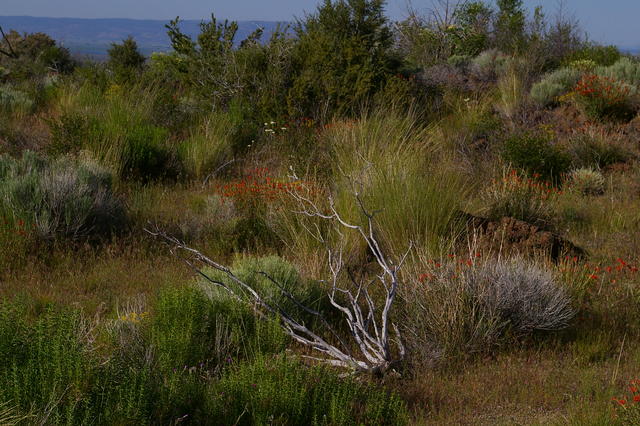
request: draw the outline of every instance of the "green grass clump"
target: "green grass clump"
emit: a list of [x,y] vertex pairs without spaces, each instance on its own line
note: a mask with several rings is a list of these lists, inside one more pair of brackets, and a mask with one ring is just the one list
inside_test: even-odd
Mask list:
[[[173,152],[168,145],[169,131],[153,123],[153,105],[157,93],[153,90],[141,88],[131,88],[132,95],[127,96],[119,86],[111,86],[104,94],[99,87],[86,83],[79,87],[72,85],[61,89],[62,93],[58,102],[65,113],[59,121],[53,125],[53,150],[59,150],[67,144],[76,144],[81,139],[81,148],[90,151],[99,162],[113,170],[121,179],[148,181],[177,175],[180,171]],[[65,141],[66,136],[71,140]]]
[[390,114],[385,116],[375,115],[364,118],[354,123],[338,123],[326,136],[334,148],[334,171],[336,191],[336,206],[345,217],[357,224],[363,224],[363,218],[353,194],[357,190],[368,209],[377,211],[376,222],[387,243],[396,254],[404,253],[409,240],[436,252],[459,236],[460,229],[456,217],[466,195],[462,180],[445,169],[435,167],[437,147],[429,141],[426,133],[410,114],[405,115]]
[[407,343],[414,352],[417,359],[446,362],[447,356],[467,358],[474,353],[495,351],[497,344],[512,341],[516,338],[536,332],[561,330],[568,327],[577,311],[573,308],[571,296],[550,270],[543,265],[529,262],[519,258],[491,260],[476,258],[464,263],[445,261],[437,267],[427,264],[422,265],[424,271],[420,280],[429,290],[414,292],[408,302],[410,315],[406,322]]
[[631,153],[614,138],[598,135],[583,134],[571,139],[568,149],[572,157],[573,166],[586,168],[591,167],[601,169],[619,163],[623,163],[632,158]]
[[225,162],[230,160],[232,153],[232,138],[234,130],[234,124],[229,115],[224,113],[214,113],[205,119],[203,123],[193,131],[189,138],[182,142],[179,148],[179,157],[187,173],[194,178],[201,179],[205,177],[207,173],[212,171],[219,167],[223,166]]
[[539,180],[530,178],[525,175],[518,174],[514,169],[509,172],[505,172],[500,180],[495,182],[482,193],[482,199],[484,207],[483,214],[491,220],[499,220],[504,217],[510,217],[545,228],[552,228],[554,223],[555,211],[554,201],[557,191]]
[[605,189],[605,179],[600,171],[589,168],[580,168],[572,171],[569,176],[571,188],[581,194],[586,195],[600,195],[604,193]]
[[539,174],[541,178],[555,183],[559,182],[563,174],[567,172],[571,164],[571,158],[562,148],[554,144],[544,135],[529,133],[511,135],[504,142],[501,154],[503,160],[514,167],[524,170],[531,174]]

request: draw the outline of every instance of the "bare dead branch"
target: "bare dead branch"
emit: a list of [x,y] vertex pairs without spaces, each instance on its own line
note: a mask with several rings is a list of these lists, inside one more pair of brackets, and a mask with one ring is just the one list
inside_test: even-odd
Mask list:
[[[374,374],[383,374],[404,358],[405,350],[398,327],[390,321],[390,314],[397,294],[399,283],[398,273],[412,248],[412,244],[395,265],[376,237],[374,218],[377,212],[367,210],[358,192],[354,190],[357,205],[366,220],[364,225],[351,224],[337,210],[333,199],[329,197],[329,212],[324,212],[310,197],[297,190],[289,192],[299,204],[298,213],[304,216],[333,222],[338,232],[341,228],[357,232],[366,243],[381,271],[373,280],[358,279],[351,271],[345,270],[351,289],[342,286],[345,271],[342,247],[335,250],[327,249],[330,280],[320,282],[328,286],[328,299],[332,307],[342,313],[353,341],[346,342],[320,312],[310,308],[301,302],[274,278],[264,271],[254,271],[265,277],[278,288],[281,294],[303,311],[316,317],[335,339],[336,344],[331,344],[281,307],[268,300],[254,288],[239,278],[228,268],[210,259],[199,251],[189,247],[177,239],[157,230],[145,230],[150,234],[161,239],[170,245],[172,251],[193,270],[212,284],[222,288],[238,300],[252,304],[261,315],[272,314],[279,318],[280,324],[286,333],[296,341],[323,354],[324,358],[308,357],[332,365]],[[233,287],[210,277],[194,264],[198,262],[222,273],[235,285]],[[377,305],[369,290],[377,282],[380,286],[384,299],[381,310]],[[395,339],[389,336],[390,327],[395,335]],[[392,350],[391,343],[395,344],[396,349]],[[357,353],[351,350],[357,347]]]

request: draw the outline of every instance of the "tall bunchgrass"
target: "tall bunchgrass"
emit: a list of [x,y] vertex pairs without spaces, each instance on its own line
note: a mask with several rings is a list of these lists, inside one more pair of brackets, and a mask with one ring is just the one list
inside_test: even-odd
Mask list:
[[498,109],[507,117],[512,119],[519,110],[522,104],[524,97],[525,86],[521,75],[520,74],[519,65],[515,60],[511,60],[503,74],[499,78],[497,83],[498,93]]
[[231,159],[233,153],[232,138],[234,134],[234,123],[232,118],[229,114],[222,112],[217,112],[211,114],[205,118],[201,124],[191,131],[191,133],[187,139],[181,142],[179,149],[179,156],[187,173],[194,178],[201,179],[211,172],[222,166]]
[[464,202],[465,190],[461,181],[440,164],[436,167],[439,157],[438,146],[431,142],[424,128],[410,115],[392,114],[373,114],[353,123],[337,123],[326,135],[334,150],[334,170],[336,207],[351,221],[362,224],[363,219],[353,192],[358,192],[364,204],[372,211],[377,211],[376,217],[377,229],[391,249],[398,254],[406,250],[410,241],[436,252],[454,240],[460,231],[457,214]]
[[143,88],[135,88],[126,94],[121,89],[104,92],[87,82],[79,86],[70,83],[61,90],[57,108],[64,114],[84,117],[86,130],[82,148],[90,151],[95,159],[115,172],[119,176],[126,179],[135,178],[145,180],[174,175],[178,172],[175,161],[167,143],[169,131],[154,124],[153,110],[156,94],[153,89]]
[[545,228],[552,228],[554,223],[556,202],[559,191],[555,188],[551,187],[549,183],[520,173],[516,170],[504,169],[501,179],[495,181],[480,194],[483,205],[482,214],[492,220],[497,221],[505,217],[510,217]]

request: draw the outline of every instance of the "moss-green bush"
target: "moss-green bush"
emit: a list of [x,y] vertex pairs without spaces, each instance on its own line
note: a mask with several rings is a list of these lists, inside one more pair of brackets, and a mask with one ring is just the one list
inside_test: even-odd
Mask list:
[[323,108],[327,113],[352,114],[362,109],[366,101],[378,90],[382,88],[387,78],[394,74],[398,65],[391,54],[392,36],[383,8],[384,2],[379,0],[340,0],[336,1],[325,1],[320,5],[315,13],[309,15],[295,27],[299,42],[294,45],[293,62],[296,72],[287,99],[290,115],[297,117],[318,116],[323,113]]
[[[297,319],[307,319],[311,321],[314,317],[306,318],[306,313],[299,308],[292,300],[283,293],[282,289],[289,293],[299,302],[315,308],[322,298],[319,287],[302,279],[294,266],[279,256],[254,257],[247,256],[237,258],[234,262],[231,269],[238,278],[253,288],[269,303],[276,307],[280,307]],[[204,272],[213,279],[223,282],[241,294],[237,285],[221,272],[208,269]],[[223,290],[219,290],[223,295]]]
[[523,133],[510,136],[504,142],[501,154],[503,160],[515,167],[526,171],[531,174],[537,173],[544,180],[559,182],[563,174],[567,172],[571,164],[571,159],[567,152],[562,148],[554,144],[544,135],[529,133]]

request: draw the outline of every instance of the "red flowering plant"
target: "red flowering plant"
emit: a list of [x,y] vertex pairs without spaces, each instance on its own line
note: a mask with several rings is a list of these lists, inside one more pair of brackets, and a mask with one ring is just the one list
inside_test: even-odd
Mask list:
[[299,180],[280,179],[272,176],[267,168],[256,168],[245,176],[217,186],[214,190],[223,203],[232,202],[235,207],[245,212],[253,214],[257,212],[263,211],[266,205],[274,203],[290,192],[295,191],[304,186],[308,187],[309,184]]
[[637,275],[640,270],[638,266],[629,260],[619,257],[608,262],[591,262],[585,261],[575,256],[565,256],[558,264],[558,269],[563,281],[572,289],[575,299],[587,304],[590,300],[601,299],[608,294],[620,294],[620,292],[612,292],[612,290],[622,290],[624,286],[637,280]]
[[640,380],[636,379],[630,381],[625,395],[621,397],[613,397],[612,400],[615,406],[615,417],[625,423],[623,424],[640,424]]
[[491,219],[497,220],[503,217],[512,217],[542,227],[550,227],[554,214],[554,201],[563,192],[550,182],[542,180],[540,174],[527,175],[516,170],[512,169],[504,171],[502,179],[492,180],[492,184],[483,192],[483,201],[486,207],[486,215]]
[[634,87],[614,79],[593,74],[589,74],[582,77],[574,89],[572,96],[576,103],[585,113],[588,117],[598,120],[608,119],[615,120],[628,120],[634,116],[637,110],[637,106],[633,99],[636,91]]

